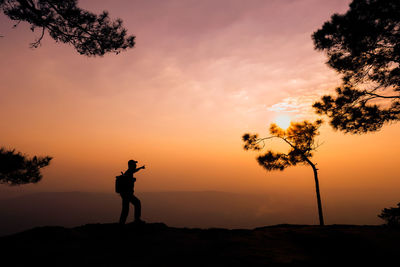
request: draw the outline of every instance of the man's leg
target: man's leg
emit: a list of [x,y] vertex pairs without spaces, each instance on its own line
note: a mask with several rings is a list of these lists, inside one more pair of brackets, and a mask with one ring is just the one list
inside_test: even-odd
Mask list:
[[141,203],[140,201],[136,196],[132,195],[131,201],[134,206],[134,213],[135,213],[134,215],[135,221],[140,221],[141,215]]
[[122,202],[122,209],[119,223],[121,224],[125,224],[129,211],[129,197],[121,194]]

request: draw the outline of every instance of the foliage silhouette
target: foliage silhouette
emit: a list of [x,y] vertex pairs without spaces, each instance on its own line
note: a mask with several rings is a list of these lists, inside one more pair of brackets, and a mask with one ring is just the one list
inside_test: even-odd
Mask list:
[[320,134],[318,130],[323,120],[318,120],[313,123],[306,121],[296,123],[292,122],[288,129],[284,130],[280,128],[274,123],[270,125],[270,136],[261,138],[256,134],[251,134],[247,133],[242,136],[242,140],[244,141],[244,149],[258,151],[262,150],[265,146],[265,141],[270,139],[277,138],[282,140],[290,146],[290,149],[288,153],[278,153],[268,150],[265,154],[257,156],[257,162],[268,171],[277,170],[283,171],[285,168],[302,164],[310,165],[313,170],[315,183],[319,218],[320,225],[324,225],[324,221],[319,187],[318,174],[316,166],[310,159],[318,146],[315,143],[315,137]]
[[127,31],[122,25],[122,19],[111,21],[106,11],[99,15],[94,14],[77,7],[77,0],[0,0],[0,8],[9,18],[18,22],[25,21],[31,24],[31,30],[33,31],[38,27],[41,31],[41,36],[34,42],[30,46],[35,48],[40,45],[46,30],[52,38],[58,42],[68,43],[74,46],[78,53],[88,56],[101,56],[108,52],[113,52],[117,54],[124,50],[134,47],[135,36],[127,36]]
[[29,158],[19,152],[15,152],[15,150],[8,150],[0,147],[0,183],[4,184],[13,185],[19,185],[31,183],[36,183],[40,181],[43,175],[40,173],[40,169],[48,165],[52,158],[47,156],[45,157],[39,157],[35,156],[31,158]]
[[400,120],[400,0],[353,0],[347,13],[342,15],[334,14],[329,21],[325,22],[322,28],[313,33],[312,37],[317,50],[324,51],[328,57],[327,64],[342,75],[342,84],[336,90],[336,96],[325,95],[313,105],[317,113],[327,115],[330,119],[331,126],[342,131],[352,133],[362,133],[379,130],[384,124]]
[[386,221],[388,226],[400,226],[400,203],[397,204],[398,207],[384,208],[381,213],[378,217]]

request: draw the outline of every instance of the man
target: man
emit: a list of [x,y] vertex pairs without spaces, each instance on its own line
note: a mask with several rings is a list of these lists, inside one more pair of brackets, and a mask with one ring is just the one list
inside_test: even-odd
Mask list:
[[137,168],[137,161],[133,160],[128,160],[128,169],[123,175],[127,182],[123,189],[121,190],[120,195],[122,199],[122,209],[119,223],[122,225],[125,224],[129,211],[129,203],[132,203],[134,206],[134,213],[135,223],[139,223],[144,222],[140,219],[141,215],[141,203],[139,199],[134,195],[134,184],[136,180],[132,175],[142,169],[146,169],[144,165],[141,167]]

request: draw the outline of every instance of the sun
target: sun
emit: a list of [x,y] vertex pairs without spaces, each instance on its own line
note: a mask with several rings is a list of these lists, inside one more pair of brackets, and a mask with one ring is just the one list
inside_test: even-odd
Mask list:
[[280,115],[275,118],[275,122],[279,127],[283,129],[287,129],[290,126],[291,122],[291,118],[287,115]]

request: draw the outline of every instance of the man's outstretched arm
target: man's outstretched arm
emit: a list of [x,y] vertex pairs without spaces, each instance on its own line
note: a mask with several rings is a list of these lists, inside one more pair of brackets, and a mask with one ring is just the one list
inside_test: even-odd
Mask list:
[[135,169],[133,172],[135,173],[142,169],[145,169],[145,165],[144,165],[140,167]]

